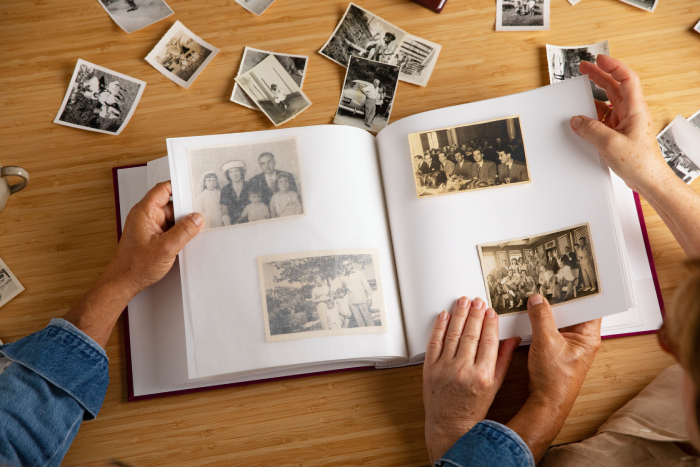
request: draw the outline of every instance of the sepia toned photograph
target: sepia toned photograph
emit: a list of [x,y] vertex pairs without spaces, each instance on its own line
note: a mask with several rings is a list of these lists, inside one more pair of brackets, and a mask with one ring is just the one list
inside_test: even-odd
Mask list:
[[490,188],[530,183],[531,179],[527,159],[519,115],[500,119],[417,133],[409,134],[409,144],[417,193],[419,197],[427,197]]
[[209,44],[188,29],[178,20],[163,37],[148,55],[145,60],[164,75],[180,86],[185,88],[189,87],[220,50]]
[[236,2],[242,6],[247,10],[259,16],[263,14],[267,9],[275,0],[236,0]]
[[399,78],[402,81],[422,86],[426,86],[434,68],[442,46],[420,38],[407,34],[398,51],[390,63],[399,67],[400,71]]
[[54,122],[58,124],[91,131],[116,135],[120,134],[131,118],[140,100],[146,86],[145,82],[79,59],[73,74],[65,96]]
[[339,103],[333,123],[361,128],[376,133],[380,131],[388,125],[399,77],[399,70],[397,66],[381,63],[353,56],[350,60],[345,79]]
[[664,159],[678,177],[688,184],[692,183],[700,174],[700,129],[692,123],[679,115],[661,132],[657,136],[657,140],[661,149]]
[[268,342],[329,336],[383,333],[387,330],[383,291],[377,250],[353,249],[309,252],[262,257],[258,257],[258,265],[263,307],[266,337]]
[[601,290],[590,227],[587,223],[572,227],[529,237],[477,245],[489,304],[500,316],[527,312],[527,301],[531,295],[538,293],[547,298],[550,304],[554,305],[599,294]]
[[293,119],[311,105],[311,101],[307,97],[296,82],[279,62],[274,55],[270,55],[252,68],[235,78],[236,82],[257,106],[272,122],[275,126],[279,126]]
[[[302,89],[308,61],[308,56],[275,53],[256,49],[246,46],[237,76],[239,76],[257,65],[270,55],[274,55],[277,60],[285,69],[297,85]],[[234,83],[234,87],[230,100],[248,108],[259,111],[260,109],[247,95],[237,83]]]
[[628,4],[649,12],[654,12],[655,7],[659,0],[619,0]]
[[497,0],[496,31],[520,31],[549,30],[550,26],[550,0]]
[[321,54],[346,68],[352,55],[388,64],[394,57],[407,34],[403,30],[351,2],[342,19],[329,39],[320,51]]
[[174,14],[171,8],[166,4],[164,0],[98,0],[105,10],[115,23],[127,33],[133,32],[155,23]]
[[302,192],[301,173],[297,141],[296,137],[251,143],[246,144],[188,148],[191,191],[194,211],[202,214],[205,220],[203,229],[208,229],[285,218],[297,217],[305,214]]
[[[552,84],[574,78],[582,75],[579,68],[582,61],[586,61],[595,64],[598,54],[610,55],[608,40],[599,43],[583,46],[561,47],[550,45],[546,45],[550,83]],[[600,88],[591,80],[589,80],[593,95],[595,99],[605,102],[609,100],[604,89]]]
[[5,304],[20,293],[25,290],[23,286],[11,272],[5,263],[0,258],[0,307]]

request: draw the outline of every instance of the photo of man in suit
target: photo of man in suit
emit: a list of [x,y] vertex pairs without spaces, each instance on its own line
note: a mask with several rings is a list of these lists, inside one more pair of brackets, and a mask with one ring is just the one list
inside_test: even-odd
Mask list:
[[501,163],[498,166],[498,180],[502,183],[517,183],[529,181],[527,169],[524,163],[513,160],[510,153],[506,151],[499,151],[497,154]]
[[495,183],[497,172],[496,164],[491,161],[484,161],[482,150],[474,149],[473,154],[474,162],[471,167],[471,172],[469,178],[477,178],[485,181],[492,185]]
[[289,178],[290,186],[288,190],[298,192],[297,186],[293,175],[288,172],[277,170],[275,167],[276,163],[274,153],[266,152],[258,155],[258,162],[263,172],[251,178],[249,182],[251,191],[259,191],[262,195],[262,202],[269,207],[271,198],[279,189],[276,182],[279,175],[286,174]]
[[455,164],[453,173],[452,178],[461,177],[465,179],[470,179],[471,167],[473,163],[465,160],[464,152],[456,151],[455,156],[456,164]]
[[439,154],[440,170],[444,172],[447,178],[451,178],[454,172],[455,164],[449,160],[444,152]]

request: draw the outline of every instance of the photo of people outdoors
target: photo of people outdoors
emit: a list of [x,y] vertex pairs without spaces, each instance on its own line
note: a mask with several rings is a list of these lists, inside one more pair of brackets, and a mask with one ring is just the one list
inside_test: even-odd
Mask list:
[[417,193],[421,197],[433,196],[509,185],[530,183],[530,176],[519,116],[514,116],[501,119],[418,133],[409,134],[409,142]]
[[497,0],[497,11],[496,30],[508,31],[523,30],[549,30],[549,0]]
[[[582,61],[586,61],[592,63],[596,63],[596,59],[599,54],[610,55],[608,40],[594,44],[585,46],[573,47],[560,47],[547,44],[546,49],[548,62],[550,81],[551,84],[580,76],[581,74],[579,67]],[[589,80],[594,98],[604,102],[609,100],[605,90],[596,85],[592,80]]]
[[696,127],[691,121],[685,120],[682,116],[678,116],[656,137],[665,160],[679,178],[688,184],[692,183],[700,174],[700,169],[698,166],[700,163],[700,128]]
[[100,2],[110,16],[125,32],[130,33],[145,27],[161,20],[173,14],[172,9],[166,4],[164,0],[100,0]]
[[386,331],[386,320],[384,314],[384,304],[377,250],[354,250],[337,250],[278,255],[258,258],[258,262],[267,340],[272,341],[352,334],[382,333]]
[[399,67],[400,71],[399,80],[422,86],[426,86],[436,63],[439,54],[441,50],[441,45],[407,34],[397,53],[391,61],[391,64]]
[[590,228],[588,223],[572,227],[530,237],[484,244],[477,246],[490,305],[500,315],[527,312],[527,301],[532,294],[539,293],[553,305],[601,293]]
[[305,214],[301,189],[301,178],[296,137],[279,140],[259,142],[242,145],[233,145],[193,148],[188,149],[193,210],[204,215],[204,229],[209,229],[281,218],[289,218]]

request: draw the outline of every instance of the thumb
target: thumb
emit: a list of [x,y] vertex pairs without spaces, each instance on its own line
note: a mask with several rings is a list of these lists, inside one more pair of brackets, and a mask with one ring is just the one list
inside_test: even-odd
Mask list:
[[532,328],[532,336],[533,342],[537,342],[541,339],[547,339],[560,334],[555,324],[551,307],[545,297],[539,294],[534,294],[529,299],[527,305],[527,309]]
[[619,135],[616,131],[608,127],[599,121],[581,115],[572,117],[570,121],[571,127],[575,133],[594,145],[600,152],[604,152],[605,148],[611,144]]
[[204,219],[200,213],[193,213],[181,219],[177,223],[161,236],[161,237],[168,249],[170,249],[172,254],[178,254],[187,243],[198,234],[202,227]]

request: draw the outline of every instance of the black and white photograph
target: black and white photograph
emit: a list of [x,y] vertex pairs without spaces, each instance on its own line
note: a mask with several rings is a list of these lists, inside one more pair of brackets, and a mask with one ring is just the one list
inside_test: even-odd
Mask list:
[[297,141],[296,137],[244,144],[188,148],[192,203],[194,210],[204,216],[204,230],[284,218],[298,217],[305,214],[303,201],[301,173]]
[[550,0],[497,0],[496,31],[519,31],[550,30]]
[[[581,46],[560,47],[547,44],[546,49],[550,81],[551,84],[574,78],[582,75],[579,68],[582,61],[590,62],[595,64],[598,54],[610,55],[608,40],[594,44]],[[589,80],[592,90],[595,99],[605,102],[609,100],[604,89],[600,88],[591,80]]]
[[23,286],[11,272],[5,263],[0,258],[0,307],[5,304],[20,293],[25,290]]
[[700,21],[698,21],[694,27],[694,30],[699,33],[700,33]]
[[341,21],[329,39],[320,51],[321,54],[342,66],[347,67],[351,56],[355,56],[389,64],[394,57],[407,34],[399,28],[351,2]]
[[439,54],[441,50],[441,45],[407,34],[398,51],[390,63],[399,67],[400,71],[399,78],[402,81],[422,86],[426,86],[434,68]]
[[519,115],[500,119],[417,133],[408,134],[410,154],[418,197],[428,197],[496,187],[500,187],[530,183],[531,179]]
[[695,127],[700,128],[700,110],[688,118],[688,121],[695,126]]
[[236,0],[236,2],[242,6],[247,10],[259,16],[263,14],[267,9],[275,0]]
[[619,0],[628,4],[649,12],[654,12],[655,7],[659,0]]
[[527,301],[531,295],[538,293],[545,297],[552,306],[602,293],[590,227],[587,223],[576,226],[523,238],[488,243],[477,246],[489,304],[500,316],[527,312]]
[[274,55],[270,55],[258,64],[246,72],[236,77],[235,81],[264,114],[270,119],[275,126],[279,126],[293,119],[310,106],[311,102],[303,92],[298,84],[281,64]]
[[[289,74],[292,79],[302,89],[308,61],[308,56],[277,53],[261,50],[249,47],[245,47],[244,53],[241,62],[237,76],[239,76],[257,65],[267,57],[273,55]],[[259,111],[259,107],[252,101],[237,83],[234,83],[234,87],[230,100],[245,107]]]
[[164,0],[98,0],[115,23],[127,33],[133,32],[155,23],[173,14],[172,9],[168,6]]
[[189,87],[219,51],[219,49],[211,45],[194,34],[178,20],[163,37],[148,55],[146,59],[154,68],[180,86],[185,88]]
[[264,315],[267,342],[332,336],[383,333],[387,331],[382,284],[377,250],[349,249],[298,253],[263,257],[258,257],[258,265]]
[[664,158],[668,164],[679,178],[688,184],[692,183],[700,174],[700,128],[679,115],[661,132],[657,136],[657,140],[661,149]]
[[108,69],[79,59],[73,74],[65,96],[54,122],[58,124],[90,131],[116,135],[120,134],[131,118],[140,100],[146,86],[145,82]]
[[399,77],[399,70],[397,66],[381,63],[353,56],[350,60],[342,90],[340,99],[333,123],[361,128],[376,133],[380,131],[388,125]]

